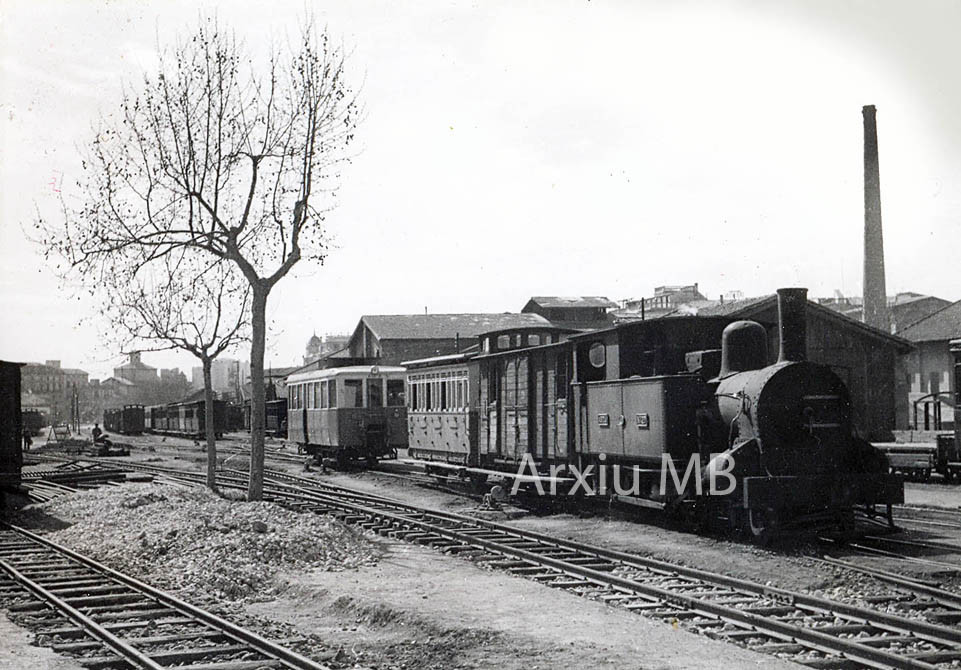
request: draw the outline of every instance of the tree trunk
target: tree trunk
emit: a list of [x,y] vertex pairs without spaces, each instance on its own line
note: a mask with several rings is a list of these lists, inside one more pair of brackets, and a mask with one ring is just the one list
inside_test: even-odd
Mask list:
[[265,418],[265,401],[264,365],[266,324],[265,314],[268,291],[256,282],[253,286],[251,310],[252,314],[252,335],[250,364],[251,384],[251,445],[248,501],[262,500],[263,495]]
[[216,469],[217,465],[216,456],[216,440],[214,416],[214,394],[212,386],[212,360],[207,357],[202,358],[204,385],[205,425],[207,460],[207,486],[212,490],[216,491]]

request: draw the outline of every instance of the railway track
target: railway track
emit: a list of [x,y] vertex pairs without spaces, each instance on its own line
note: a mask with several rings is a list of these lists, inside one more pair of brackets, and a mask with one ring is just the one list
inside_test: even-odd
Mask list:
[[175,666],[180,670],[262,670],[277,668],[300,670],[327,670],[324,666],[234,624],[19,527],[5,525],[0,528],[0,597],[10,617],[35,631],[45,645],[58,652],[76,656],[84,667],[92,669],[136,668],[154,670]]
[[[606,602],[724,640],[794,660],[815,668],[850,668],[854,667],[931,669],[961,663],[961,602],[941,595],[938,589],[912,591],[908,585],[883,597],[871,598],[873,607],[863,607],[781,589],[661,561],[587,545],[453,513],[423,509],[391,499],[284,473],[269,472],[264,497],[303,512],[330,514],[345,522],[388,537],[421,544],[557,588]],[[176,481],[202,483],[203,475],[146,465],[128,464]],[[219,486],[245,489],[246,473],[227,471],[220,473]]]

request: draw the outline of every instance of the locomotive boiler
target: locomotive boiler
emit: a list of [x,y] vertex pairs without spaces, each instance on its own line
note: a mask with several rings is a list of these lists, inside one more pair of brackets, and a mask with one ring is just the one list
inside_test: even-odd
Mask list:
[[754,321],[738,321],[726,327],[722,336],[721,366],[717,377],[708,381],[713,390],[713,402],[699,414],[701,453],[712,452],[707,474],[713,474],[723,467],[738,484],[730,495],[699,501],[748,527],[754,535],[765,536],[785,524],[840,524],[845,531],[852,528],[854,509],[859,505],[893,504],[903,502],[903,487],[899,479],[889,474],[885,456],[877,449],[854,433],[850,395],[844,383],[829,367],[806,361],[805,289],[779,289],[778,294],[779,357],[774,364],[768,366],[766,330]]

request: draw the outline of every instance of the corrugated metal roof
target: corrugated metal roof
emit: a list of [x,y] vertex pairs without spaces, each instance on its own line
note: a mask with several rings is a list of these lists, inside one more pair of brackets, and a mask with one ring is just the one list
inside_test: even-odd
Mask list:
[[957,301],[908,326],[901,332],[901,336],[913,342],[920,342],[950,340],[961,337],[961,301]]
[[551,326],[550,322],[539,315],[527,313],[497,313],[493,314],[435,314],[413,315],[365,315],[360,319],[380,340],[403,339],[452,339],[456,337],[467,338],[475,337],[484,332],[534,326]]

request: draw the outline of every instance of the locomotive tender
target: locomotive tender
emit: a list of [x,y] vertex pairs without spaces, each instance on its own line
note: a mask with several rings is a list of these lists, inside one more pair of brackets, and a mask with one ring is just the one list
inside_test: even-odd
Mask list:
[[[687,315],[630,323],[605,330],[573,335],[553,328],[483,334],[480,353],[409,362],[409,454],[430,462],[428,470],[451,470],[476,479],[494,473],[552,473],[547,481],[574,480],[583,490],[704,520],[724,519],[732,527],[763,538],[792,525],[851,525],[856,506],[892,505],[903,501],[903,486],[878,450],[854,434],[850,396],[843,382],[829,367],[806,361],[805,289],[778,290],[780,354],[776,363],[768,364],[766,330],[758,323]],[[457,381],[462,379],[467,388],[457,391]],[[457,398],[469,398],[465,407]]]

